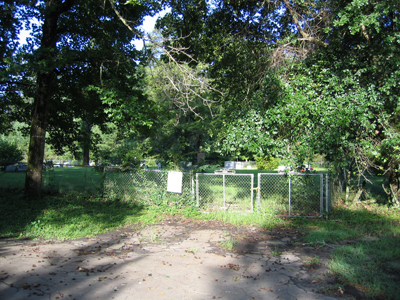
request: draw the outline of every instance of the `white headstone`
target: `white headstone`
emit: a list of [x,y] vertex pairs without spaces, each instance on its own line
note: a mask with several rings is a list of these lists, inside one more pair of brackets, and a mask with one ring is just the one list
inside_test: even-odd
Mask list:
[[234,169],[235,167],[235,162],[233,161],[225,161],[224,164],[224,168],[227,169]]
[[235,165],[236,169],[243,169],[244,167],[244,162],[236,162],[236,167]]

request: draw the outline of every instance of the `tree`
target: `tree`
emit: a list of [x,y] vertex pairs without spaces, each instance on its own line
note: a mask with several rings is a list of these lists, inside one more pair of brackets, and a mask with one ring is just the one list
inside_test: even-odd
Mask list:
[[149,36],[149,41],[146,45],[148,56],[148,66],[146,70],[146,92],[149,98],[154,102],[157,115],[157,121],[153,130],[152,143],[155,155],[178,166],[182,160],[192,160],[197,153],[204,150],[205,144],[210,140],[216,121],[212,119],[219,113],[220,106],[214,95],[222,93],[214,88],[213,81],[209,76],[209,66],[196,60],[193,53],[189,53],[183,45],[186,42],[184,38],[171,39],[164,37],[157,31]]
[[[16,1],[8,0],[7,1],[3,1],[0,10],[0,95],[4,95],[6,93],[15,93],[10,86],[9,82],[14,80],[9,73],[10,64],[13,56],[18,46],[17,36],[19,32],[20,24],[19,20],[15,16],[17,8]],[[11,129],[11,123],[12,119],[9,114],[12,110],[12,103],[11,99],[7,99],[1,98],[0,103],[0,116],[1,120],[0,125],[0,133],[4,133]]]
[[[50,140],[59,144],[65,144],[68,136],[76,136],[79,126],[69,126],[79,116],[83,122],[100,124],[109,120],[110,116],[121,122],[127,117],[131,118],[133,109],[143,105],[140,89],[132,85],[127,90],[127,85],[135,80],[135,61],[139,54],[132,49],[131,40],[140,34],[133,29],[140,24],[144,15],[152,10],[153,6],[137,5],[125,5],[117,1],[112,0],[101,2],[89,0],[84,1],[64,0],[66,1],[49,0],[44,2],[20,1],[17,6],[18,14],[14,10],[14,17],[21,23],[35,16],[39,22],[31,24],[34,28],[30,41],[14,59],[21,58],[22,68],[18,68],[16,63],[9,69],[20,71],[11,76],[11,80],[27,78],[35,82],[34,93],[29,83],[25,89],[20,81],[11,83],[10,79],[6,84],[13,85],[28,106],[30,105],[28,96],[33,95],[31,120],[30,143],[28,155],[28,169],[26,177],[25,192],[31,196],[40,196],[42,167],[46,132],[49,128]],[[138,114],[136,124],[141,123],[147,124],[140,114],[144,115],[143,110]],[[120,109],[121,103],[130,108],[128,113]],[[55,135],[62,131],[62,138]],[[129,83],[121,84],[126,78]],[[3,98],[10,99],[10,93]],[[70,112],[70,116],[66,116],[66,112]],[[64,125],[59,132],[60,125]]]
[[[397,144],[399,140],[397,120],[400,74],[397,67],[399,54],[399,19],[397,2],[389,1],[374,3],[367,1],[350,1],[346,2],[330,2],[329,26],[323,28],[326,33],[324,41],[327,45],[312,50],[304,60],[298,61],[294,60],[289,66],[279,70],[275,86],[265,85],[265,93],[278,92],[273,97],[276,105],[257,112],[257,123],[249,115],[241,119],[240,126],[247,126],[250,130],[243,130],[246,134],[237,142],[228,135],[225,141],[225,148],[244,150],[250,146],[244,143],[259,130],[268,133],[266,138],[261,134],[257,147],[268,148],[274,142],[281,140],[285,142],[287,147],[277,144],[280,149],[290,149],[282,155],[291,156],[300,163],[308,156],[318,153],[324,154],[337,168],[349,168],[350,173],[355,172],[362,177],[371,166],[387,177],[386,188],[393,204],[399,205],[399,156]],[[270,138],[271,133],[277,133],[274,137]]]

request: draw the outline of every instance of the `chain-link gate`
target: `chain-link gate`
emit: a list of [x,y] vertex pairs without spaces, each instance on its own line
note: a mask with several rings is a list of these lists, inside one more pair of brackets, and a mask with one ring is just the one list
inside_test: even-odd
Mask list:
[[[258,180],[257,210],[283,216],[322,216],[324,208],[324,196],[328,195],[328,185],[324,191],[324,181],[323,174],[280,174],[272,173],[268,174],[258,173]],[[328,198],[326,197],[326,209],[328,212]]]
[[252,213],[254,210],[253,187],[254,183],[254,174],[241,174],[229,173],[225,172],[212,174],[208,173],[196,173],[196,203],[199,208],[208,211],[220,210],[227,211],[233,211],[245,213]]

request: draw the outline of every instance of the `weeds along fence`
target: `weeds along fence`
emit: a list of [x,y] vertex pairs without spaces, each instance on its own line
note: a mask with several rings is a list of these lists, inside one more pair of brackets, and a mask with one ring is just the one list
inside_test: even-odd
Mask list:
[[163,205],[161,204],[171,205],[186,206],[195,204],[194,195],[194,189],[193,174],[189,172],[183,173],[182,180],[182,193],[173,193],[167,192],[168,176],[168,171],[160,170],[133,170],[125,171],[115,168],[107,168],[105,174],[103,184],[104,196],[110,198],[122,198],[129,201],[133,201],[147,205]]
[[116,198],[148,205],[196,206],[205,211],[226,211],[246,214],[256,212],[260,212],[283,216],[320,216],[329,211],[332,201],[338,193],[334,180],[329,180],[328,174],[304,174],[300,173],[290,174],[267,173],[251,174],[236,174],[232,171],[227,171],[212,173],[204,173],[182,172],[181,193],[174,193],[168,192],[168,171],[154,169],[124,171],[118,168],[111,167],[96,170],[92,168],[80,169],[68,168],[68,172],[56,170],[46,170],[43,177],[44,190],[64,192],[77,192],[112,199]]

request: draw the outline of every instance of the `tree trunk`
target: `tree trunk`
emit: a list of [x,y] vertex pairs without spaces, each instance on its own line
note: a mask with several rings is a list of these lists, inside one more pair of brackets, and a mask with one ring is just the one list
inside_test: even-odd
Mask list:
[[90,158],[91,135],[91,130],[93,125],[89,123],[84,121],[82,125],[82,136],[83,142],[82,140],[83,158],[83,165],[85,166],[89,166]]
[[28,155],[28,162],[25,185],[25,194],[30,197],[41,197],[42,177],[43,162],[44,156],[45,142],[46,126],[48,106],[49,100],[51,96],[50,93],[53,74],[42,74],[38,75],[34,103],[34,107],[32,113],[32,117],[30,135],[30,139]]
[[58,39],[57,28],[58,17],[64,12],[70,9],[75,0],[66,0],[62,2],[54,0],[47,0],[44,21],[42,27],[42,37],[40,47],[37,51],[38,55],[36,58],[37,76],[36,87],[32,112],[32,116],[30,136],[30,141],[28,153],[28,162],[25,185],[25,194],[30,197],[41,197],[42,178],[42,174],[45,144],[45,140],[47,117],[48,108],[52,95],[53,85],[53,81],[55,73],[55,65],[57,58],[56,43]]

